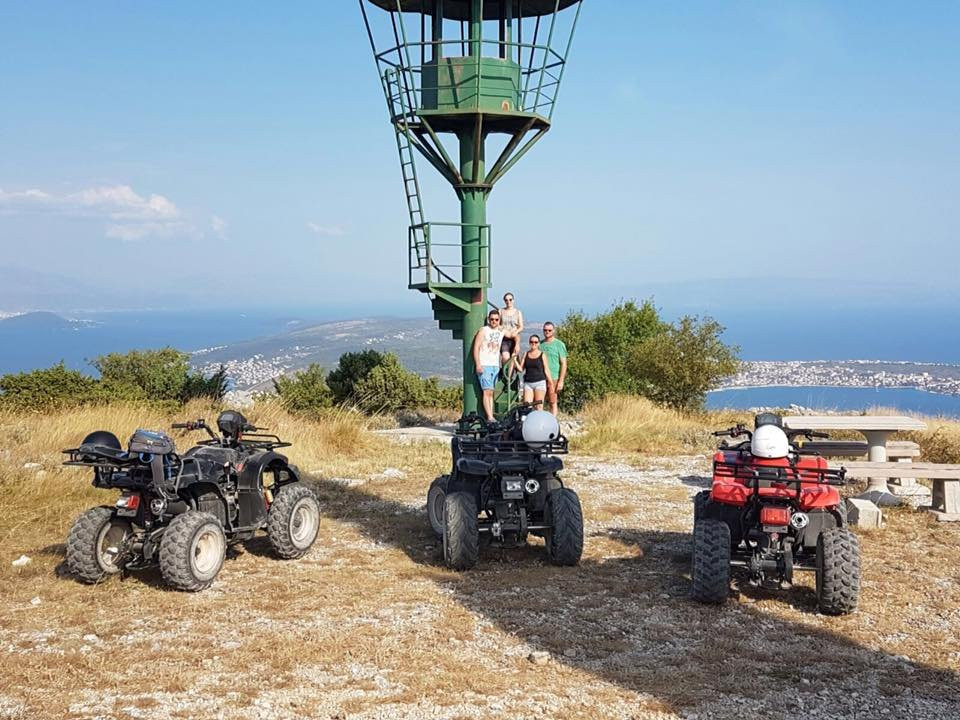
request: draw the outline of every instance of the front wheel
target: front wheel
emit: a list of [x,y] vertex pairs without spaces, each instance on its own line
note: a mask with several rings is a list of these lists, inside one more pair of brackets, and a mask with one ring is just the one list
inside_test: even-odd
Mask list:
[[449,476],[443,475],[434,479],[429,488],[427,498],[427,509],[429,521],[432,529],[437,536],[442,536],[443,532],[443,521],[445,502],[447,484],[449,480]]
[[160,543],[159,561],[161,573],[166,581],[176,589],[193,592],[205,589],[212,584],[223,565],[226,549],[226,541],[222,526],[217,518],[208,513],[191,510],[174,517],[163,534]]
[[464,492],[454,492],[445,496],[442,537],[443,543],[444,560],[451,569],[465,570],[473,567],[478,562],[479,548],[479,535],[477,502],[472,494]]
[[854,612],[858,604],[861,576],[861,570],[859,541],[856,535],[846,528],[831,528],[823,531],[818,537],[816,552],[816,592],[819,608],[822,613],[830,615],[840,615]]
[[550,492],[547,498],[545,516],[550,527],[545,533],[546,549],[550,560],[554,565],[573,566],[578,564],[582,555],[584,539],[584,532],[582,510],[578,496],[572,489],[560,488]]
[[267,522],[267,533],[270,544],[278,556],[284,559],[296,559],[304,556],[316,539],[319,531],[320,519],[320,507],[315,495],[305,486],[298,482],[281,487],[270,507]]
[[131,523],[115,516],[113,508],[96,507],[88,510],[79,516],[72,527],[68,536],[66,546],[66,563],[71,572],[84,583],[93,584],[99,582],[107,576],[121,572],[122,566],[118,561],[132,532]]

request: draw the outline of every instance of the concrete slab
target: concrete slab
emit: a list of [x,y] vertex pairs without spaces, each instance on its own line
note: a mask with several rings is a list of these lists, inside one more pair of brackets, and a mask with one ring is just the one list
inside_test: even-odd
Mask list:
[[848,498],[846,501],[848,521],[851,525],[868,528],[881,528],[883,523],[882,510],[877,505],[869,500],[861,498]]

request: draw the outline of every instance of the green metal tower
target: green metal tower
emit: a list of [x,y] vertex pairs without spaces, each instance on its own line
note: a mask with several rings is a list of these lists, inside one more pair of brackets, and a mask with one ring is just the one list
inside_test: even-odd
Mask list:
[[[428,294],[438,324],[463,342],[464,412],[478,409],[478,390],[472,353],[472,339],[485,322],[488,306],[485,292],[491,285],[491,234],[486,212],[487,199],[494,185],[550,129],[551,119],[582,0],[359,0],[396,136],[410,220],[408,243],[410,288]],[[459,222],[429,222],[425,220],[415,152],[429,163],[451,186],[460,204]],[[497,412],[505,410],[515,399],[502,381],[496,395]],[[492,164],[487,162],[487,146],[500,150]]]

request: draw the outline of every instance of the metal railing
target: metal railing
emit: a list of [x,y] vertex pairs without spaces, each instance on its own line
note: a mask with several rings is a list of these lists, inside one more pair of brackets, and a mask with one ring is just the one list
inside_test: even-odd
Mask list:
[[[484,90],[484,60],[504,60],[516,68],[519,83],[517,88],[518,106],[510,109],[525,113],[537,114],[549,120],[552,116],[567,59],[548,45],[522,42],[502,42],[498,40],[480,40],[481,46],[506,47],[506,57],[462,54],[447,54],[442,51],[447,46],[459,51],[470,44],[470,40],[403,41],[374,55],[382,76],[391,71],[402,77],[399,92],[386,92],[391,118],[394,122],[424,108],[424,95],[438,96],[446,92],[457,94],[461,102],[467,104],[474,99],[479,100]],[[438,71],[440,60],[457,59],[460,66],[475,65],[470,83],[452,82],[440,82],[441,75]],[[414,63],[410,58],[419,56],[422,62]],[[440,49],[440,57],[435,53]]]
[[[409,268],[408,283],[410,287],[429,285],[446,285],[490,287],[490,226],[447,222],[429,222],[409,227],[408,244]],[[462,256],[463,242],[462,234],[464,228],[476,228],[479,241],[476,246],[478,251],[477,262],[464,265]],[[455,239],[440,241],[434,237],[438,228],[457,228]]]

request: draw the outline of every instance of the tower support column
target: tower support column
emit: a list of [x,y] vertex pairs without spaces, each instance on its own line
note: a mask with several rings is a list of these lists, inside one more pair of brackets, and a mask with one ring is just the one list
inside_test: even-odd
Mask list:
[[[463,368],[464,412],[481,409],[480,392],[472,350],[475,335],[485,323],[487,308],[486,290],[483,286],[489,278],[489,268],[484,266],[488,253],[484,251],[487,191],[484,187],[461,187],[461,243],[462,283],[482,285],[474,290],[469,312],[463,315]],[[484,137],[479,138],[479,148],[474,131],[468,130],[459,134],[461,177],[466,178],[482,178],[484,174]]]

